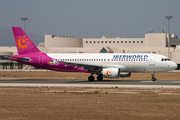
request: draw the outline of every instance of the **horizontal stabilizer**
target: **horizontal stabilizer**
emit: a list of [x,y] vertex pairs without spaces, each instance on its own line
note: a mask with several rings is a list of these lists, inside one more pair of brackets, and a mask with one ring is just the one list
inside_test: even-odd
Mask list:
[[18,57],[8,57],[11,59],[16,59],[21,60],[25,62],[29,62],[30,60],[30,58],[26,57],[22,58]]

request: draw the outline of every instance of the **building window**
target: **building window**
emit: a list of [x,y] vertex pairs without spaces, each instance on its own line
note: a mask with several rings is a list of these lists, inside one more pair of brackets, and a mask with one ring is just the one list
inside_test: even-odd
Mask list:
[[7,57],[3,56],[0,56],[0,60],[9,60],[9,58],[7,58],[8,56]]
[[96,41],[93,42],[96,43]]
[[140,42],[143,43],[143,41]]
[[123,43],[123,41],[120,42]]
[[119,43],[119,41],[116,42]]
[[88,41],[85,42],[88,43]]
[[107,41],[104,42],[107,43]]
[[99,41],[96,42],[99,43]]
[[115,41],[112,42],[115,43]]
[[135,43],[135,41],[132,42]]
[[111,43],[111,41],[108,42]]
[[136,42],[139,43],[139,41]]
[[100,42],[103,43],[103,41]]
[[131,43],[131,41],[128,42]]
[[124,42],[127,43],[127,41]]
[[91,41],[88,43],[93,43]]

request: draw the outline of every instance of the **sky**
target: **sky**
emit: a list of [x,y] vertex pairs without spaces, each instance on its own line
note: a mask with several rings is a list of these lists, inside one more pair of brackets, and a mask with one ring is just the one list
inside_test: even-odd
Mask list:
[[103,36],[109,36],[127,38],[144,38],[145,34],[149,32],[149,29],[153,29],[153,33],[161,33],[163,28],[168,32],[168,22],[165,16],[174,16],[170,21],[170,32],[180,37],[180,0],[0,0],[0,27],[5,28],[11,29],[12,26],[19,26],[24,28],[24,22],[20,19],[27,17],[28,19],[26,22],[26,32],[30,34],[36,35],[40,35],[51,34],[59,36],[73,36],[77,38],[99,38]]

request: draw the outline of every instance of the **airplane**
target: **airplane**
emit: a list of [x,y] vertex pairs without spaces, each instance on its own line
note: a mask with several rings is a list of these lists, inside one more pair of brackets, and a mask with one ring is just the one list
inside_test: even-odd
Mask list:
[[88,78],[89,81],[94,81],[95,79],[93,75],[95,74],[99,76],[97,76],[97,80],[99,81],[103,80],[103,77],[109,78],[130,77],[132,72],[151,73],[152,77],[152,81],[156,81],[156,79],[153,75],[157,72],[162,72],[169,71],[173,70],[177,68],[177,64],[169,59],[169,58],[163,55],[158,54],[146,53],[45,53],[39,50],[27,35],[22,29],[21,27],[12,27],[13,32],[15,41],[17,47],[18,55],[13,55],[9,57],[9,59],[17,62],[33,66],[44,69],[63,72],[80,72],[89,73],[91,74]]

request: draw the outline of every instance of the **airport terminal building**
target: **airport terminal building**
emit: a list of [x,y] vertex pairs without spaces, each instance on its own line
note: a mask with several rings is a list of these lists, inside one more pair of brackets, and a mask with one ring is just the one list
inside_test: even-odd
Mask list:
[[[121,53],[124,51],[127,53],[153,53],[160,54],[164,55],[168,57],[173,61],[177,63],[179,67],[178,69],[180,69],[180,39],[177,38],[179,37],[174,35],[176,34],[158,33],[147,33],[144,38],[128,38],[114,37],[104,36],[101,38],[75,38],[72,36],[61,36],[49,35],[45,35],[45,39],[44,43],[39,43],[38,48],[42,51],[48,53],[100,53],[98,52],[104,53],[108,52]],[[16,46],[12,47],[8,47],[2,46],[4,47],[0,47],[0,67],[1,69],[5,69],[9,68],[12,69],[16,68],[23,69],[22,65],[20,65],[16,63],[16,65],[11,61],[3,57],[5,55],[9,56],[17,54]]]

